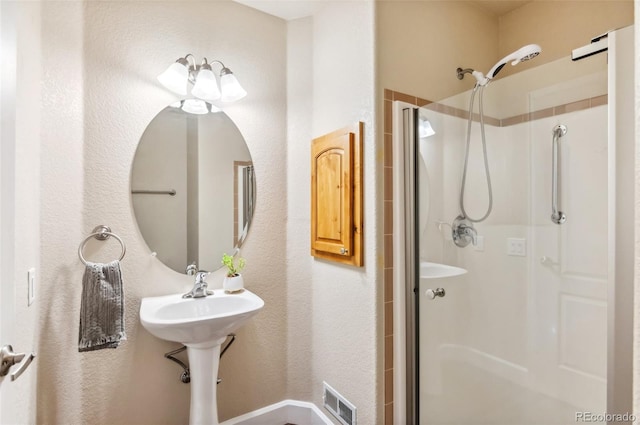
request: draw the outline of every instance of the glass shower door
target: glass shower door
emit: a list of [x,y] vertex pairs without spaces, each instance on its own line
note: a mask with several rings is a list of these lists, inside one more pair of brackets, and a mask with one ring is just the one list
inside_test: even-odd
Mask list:
[[[604,413],[606,409],[607,317],[607,287],[609,276],[607,86],[606,54],[573,63],[565,59],[553,62],[493,81],[484,91],[487,151],[493,191],[493,210],[486,220],[473,224],[473,243],[461,248],[452,242],[452,223],[460,213],[460,181],[466,141],[469,92],[421,108],[416,135],[418,151],[416,200],[418,215],[416,222],[419,259],[416,298],[419,384],[417,405],[420,424],[536,424],[573,424],[580,412]],[[489,205],[478,121],[473,123],[464,206],[470,216],[480,217]],[[567,215],[566,223],[556,224],[552,219],[554,127],[566,125],[566,135],[557,138],[557,191],[559,208]],[[436,133],[420,131],[426,120]]]

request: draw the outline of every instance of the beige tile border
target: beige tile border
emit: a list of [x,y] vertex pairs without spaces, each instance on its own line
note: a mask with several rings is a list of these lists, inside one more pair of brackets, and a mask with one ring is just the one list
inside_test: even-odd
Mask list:
[[384,176],[383,196],[384,200],[383,224],[384,234],[384,307],[383,311],[384,335],[384,357],[383,362],[384,366],[384,425],[393,425],[393,323],[392,319],[393,311],[393,207],[393,190],[392,186],[393,172],[392,152],[393,148],[392,135],[392,101],[401,99],[414,104],[421,103],[428,105],[428,101],[400,93],[396,98],[396,92],[384,89],[384,148],[383,152]]

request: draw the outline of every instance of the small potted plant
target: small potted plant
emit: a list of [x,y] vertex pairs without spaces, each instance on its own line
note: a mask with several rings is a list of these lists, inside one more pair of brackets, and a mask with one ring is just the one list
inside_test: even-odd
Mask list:
[[246,262],[244,258],[237,257],[237,259],[225,253],[222,258],[222,264],[227,267],[227,272],[223,282],[223,290],[230,293],[242,291],[244,287],[243,277],[240,273],[245,266]]

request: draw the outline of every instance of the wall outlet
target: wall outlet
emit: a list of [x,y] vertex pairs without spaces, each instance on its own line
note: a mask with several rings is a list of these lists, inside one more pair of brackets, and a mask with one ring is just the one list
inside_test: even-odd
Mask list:
[[526,256],[526,239],[522,238],[507,238],[507,254],[511,256]]
[[32,305],[35,299],[35,280],[36,272],[35,268],[32,268],[28,270],[27,278],[28,298],[28,306]]

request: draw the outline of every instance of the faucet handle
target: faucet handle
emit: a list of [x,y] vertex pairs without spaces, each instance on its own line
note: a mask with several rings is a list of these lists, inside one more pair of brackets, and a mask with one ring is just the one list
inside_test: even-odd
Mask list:
[[193,263],[189,264],[186,268],[186,274],[189,276],[193,276],[198,270],[195,260]]

